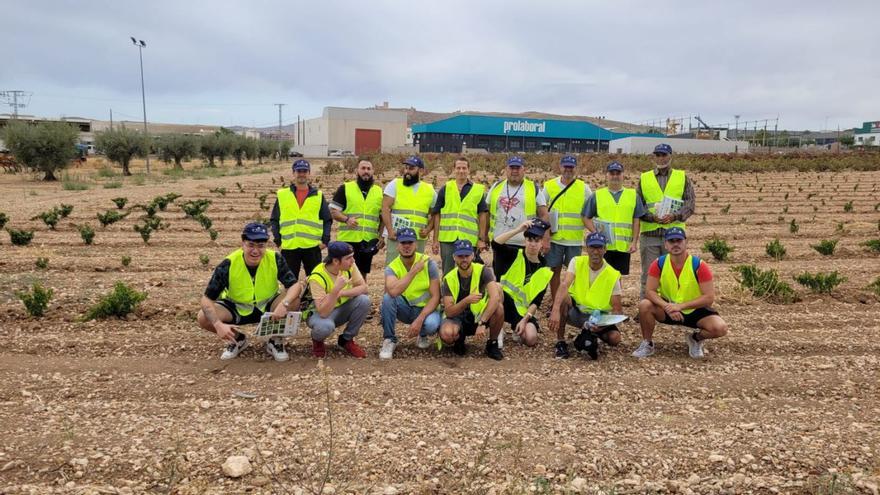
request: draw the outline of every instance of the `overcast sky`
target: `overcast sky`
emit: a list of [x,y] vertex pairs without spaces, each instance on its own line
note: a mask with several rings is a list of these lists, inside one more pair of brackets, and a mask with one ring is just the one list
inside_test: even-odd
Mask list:
[[240,1],[4,1],[0,90],[22,89],[33,93],[23,113],[49,117],[61,115],[108,119],[112,107],[115,119],[142,119],[138,55],[128,36],[146,40],[143,56],[149,121],[254,126],[277,125],[277,103],[285,103],[283,123],[320,115],[323,106],[367,107],[388,100],[392,105],[441,112],[463,110],[514,112],[533,110],[566,114],[591,115],[632,122],[700,114],[710,124],[770,118],[779,116],[781,129],[851,128],[869,120],[880,120],[880,38],[876,1],[601,1],[348,1],[296,2]]

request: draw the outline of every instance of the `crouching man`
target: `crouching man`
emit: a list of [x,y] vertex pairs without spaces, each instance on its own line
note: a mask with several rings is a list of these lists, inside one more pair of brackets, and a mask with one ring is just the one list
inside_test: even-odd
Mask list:
[[327,246],[327,254],[322,263],[318,264],[308,278],[310,294],[314,301],[313,310],[307,321],[311,331],[313,357],[322,358],[326,355],[325,340],[341,325],[346,324],[344,331],[338,338],[337,345],[355,358],[364,358],[367,354],[354,340],[370,312],[371,303],[367,294],[367,286],[354,261],[353,247],[346,242],[334,241]]
[[686,332],[685,339],[688,346],[690,358],[704,358],[704,340],[724,337],[727,333],[727,324],[711,306],[715,296],[712,272],[706,262],[697,257],[688,254],[685,230],[679,227],[672,227],[666,230],[664,238],[666,253],[650,264],[645,290],[645,298],[639,304],[639,320],[643,338],[641,345],[632,353],[635,358],[647,358],[655,353],[653,338],[655,323],[683,326],[693,330]]
[[465,337],[473,335],[477,338],[484,338],[488,329],[489,337],[486,344],[486,353],[491,359],[502,360],[503,356],[497,340],[504,322],[501,287],[495,280],[494,274],[490,268],[478,263],[474,263],[474,248],[469,240],[456,240],[453,253],[456,268],[445,275],[441,290],[446,318],[441,325],[440,336],[444,343],[453,345],[453,350],[459,357],[466,353]]
[[[206,290],[200,301],[201,308],[196,319],[200,327],[215,334],[229,343],[220,358],[224,360],[235,358],[248,346],[246,335],[239,330],[239,326],[258,323],[265,312],[270,312],[273,320],[285,318],[289,308],[298,308],[303,286],[289,269],[283,257],[272,250],[267,250],[268,230],[264,224],[248,223],[241,234],[242,247],[229,255],[216,267]],[[281,337],[274,337],[268,341],[266,348],[276,361],[286,361],[288,357]],[[287,290],[283,297],[279,297],[278,285],[279,281]]]

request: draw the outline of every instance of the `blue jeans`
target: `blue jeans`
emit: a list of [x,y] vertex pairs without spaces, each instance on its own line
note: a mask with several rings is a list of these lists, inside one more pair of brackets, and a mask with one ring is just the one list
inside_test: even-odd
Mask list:
[[[413,322],[419,315],[423,311],[421,307],[410,306],[403,296],[393,297],[386,293],[383,297],[380,311],[383,330],[383,339],[389,339],[394,342],[397,342],[395,328],[397,321],[409,324]],[[441,321],[440,311],[434,311],[426,317],[419,334],[422,337],[436,334],[439,329]]]

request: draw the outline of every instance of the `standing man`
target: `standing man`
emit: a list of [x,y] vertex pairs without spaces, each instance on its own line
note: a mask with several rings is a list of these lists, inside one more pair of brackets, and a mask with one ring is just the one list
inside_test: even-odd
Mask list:
[[711,306],[715,298],[712,272],[707,263],[699,258],[689,255],[685,231],[678,227],[671,227],[665,231],[665,249],[668,254],[661,255],[649,268],[645,299],[639,302],[640,323],[643,340],[632,356],[644,359],[654,354],[653,332],[656,323],[684,326],[696,330],[687,332],[685,338],[691,358],[698,359],[704,357],[703,341],[727,335],[727,324]]
[[582,219],[582,212],[587,199],[592,195],[591,187],[577,177],[577,160],[573,155],[562,156],[559,167],[561,175],[544,183],[543,195],[548,208],[552,233],[551,237],[550,250],[546,257],[547,264],[553,271],[553,277],[551,281],[551,295],[555,301],[560,281],[560,273],[563,266],[567,266],[574,257],[581,255],[584,238],[584,223]]
[[646,212],[644,204],[640,202],[634,189],[623,187],[624,166],[615,160],[606,166],[606,180],[607,186],[599,189],[589,197],[582,213],[586,227],[592,232],[602,232],[608,240],[608,244],[604,259],[622,275],[629,275],[630,255],[637,250],[640,230],[640,219]]
[[396,232],[399,254],[385,270],[385,292],[380,309],[383,332],[383,342],[379,357],[383,359],[391,359],[397,343],[395,328],[397,321],[410,324],[408,338],[417,337],[417,348],[426,349],[430,344],[429,337],[437,333],[441,323],[441,314],[437,309],[440,302],[440,273],[435,262],[426,255],[416,251],[416,232],[410,228],[402,228]]
[[333,219],[339,223],[337,240],[349,243],[354,248],[355,263],[364,278],[370,273],[373,256],[384,246],[384,240],[379,237],[383,224],[381,219],[382,197],[382,190],[374,181],[372,162],[360,159],[356,172],[357,176],[356,180],[346,182],[337,189],[329,206]]
[[470,335],[481,338],[485,335],[488,328],[489,336],[486,345],[486,355],[495,360],[502,360],[503,356],[497,340],[504,322],[502,303],[502,291],[491,269],[473,261],[474,257],[474,247],[468,240],[457,240],[455,244],[453,253],[457,267],[445,275],[441,289],[445,314],[440,331],[440,336],[444,343],[453,345],[453,352],[462,357],[466,352],[465,338]]
[[[215,268],[210,281],[201,300],[197,320],[200,327],[217,335],[221,339],[230,342],[221,356],[222,361],[234,358],[249,345],[245,335],[239,331],[239,325],[258,323],[265,312],[271,311],[272,319],[277,320],[286,317],[288,310],[298,308],[303,284],[297,283],[295,275],[289,270],[283,257],[266,248],[269,235],[265,225],[257,223],[248,223],[241,234],[242,247],[230,254]],[[280,337],[274,337],[267,342],[266,348],[276,361],[285,361],[289,358]],[[279,281],[287,290],[283,297],[279,297],[278,286]]]
[[[683,170],[671,170],[672,148],[667,144],[660,144],[655,147],[653,155],[654,169],[642,173],[636,189],[639,199],[645,206],[648,212],[641,218],[640,235],[641,281],[640,298],[644,298],[649,266],[660,256],[666,253],[664,246],[664,236],[667,229],[673,227],[685,228],[685,222],[695,211],[695,193],[692,183]],[[684,202],[678,212],[665,215],[661,218],[656,217],[657,208],[665,196]]]
[[437,200],[431,210],[434,234],[432,246],[434,254],[441,254],[443,273],[447,273],[455,267],[453,256],[453,244],[455,240],[465,239],[477,246],[478,251],[485,251],[488,246],[488,209],[485,199],[485,186],[471,182],[469,163],[465,157],[458,157],[454,163],[454,178],[441,187],[437,196]]
[[281,253],[294,275],[299,276],[300,266],[304,267],[307,277],[321,261],[321,252],[330,241],[332,218],[322,192],[309,183],[310,173],[310,163],[302,158],[293,163],[294,180],[290,187],[279,189],[276,194],[276,201],[271,212],[270,223],[275,244],[281,248]]
[[429,221],[430,210],[436,200],[436,193],[432,185],[420,179],[420,173],[425,167],[422,159],[417,156],[410,156],[403,161],[404,169],[403,177],[395,179],[386,185],[382,204],[382,218],[387,232],[386,255],[386,266],[398,256],[396,237],[396,229],[403,227],[409,227],[417,232],[417,248],[418,252],[424,252],[426,240],[431,229]]
[[601,232],[592,232],[586,238],[588,256],[578,256],[571,261],[563,278],[558,295],[554,300],[550,322],[550,329],[557,331],[556,358],[563,359],[570,357],[565,338],[565,328],[568,323],[583,330],[573,343],[576,350],[588,353],[593,360],[598,359],[598,338],[612,347],[620,343],[620,333],[615,325],[596,327],[589,323],[592,313],[597,310],[607,313],[612,311],[618,315],[622,311],[621,296],[620,273],[608,264],[604,259],[607,240]]
[[[525,165],[522,157],[514,155],[507,159],[506,179],[495,183],[490,189],[488,201],[489,213],[489,231],[492,238],[517,228],[527,220],[536,217],[548,222],[547,204],[538,184],[525,178]],[[505,274],[526,242],[522,233],[518,233],[502,244],[492,241],[493,259],[493,271],[497,274]]]
[[367,355],[354,339],[358,334],[370,311],[370,300],[367,295],[367,286],[354,261],[353,248],[345,242],[336,241],[329,243],[327,256],[313,271],[308,279],[310,294],[313,299],[313,308],[307,322],[310,328],[313,346],[312,353],[316,358],[324,358],[326,353],[325,340],[342,324],[346,324],[345,331],[338,337],[337,344],[355,358],[363,358]]

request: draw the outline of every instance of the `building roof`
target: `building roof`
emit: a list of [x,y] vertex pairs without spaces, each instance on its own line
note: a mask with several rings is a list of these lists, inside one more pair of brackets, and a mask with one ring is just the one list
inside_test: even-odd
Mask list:
[[861,128],[855,128],[854,131],[855,134],[880,133],[880,121],[870,121],[868,122],[864,122]]
[[590,122],[575,120],[565,120],[530,118],[504,116],[472,115],[458,115],[434,122],[412,125],[412,133],[432,133],[463,134],[530,137],[538,137],[572,139],[601,139],[606,140],[635,135],[660,136],[660,134],[623,132],[617,129],[611,129],[599,126]]

